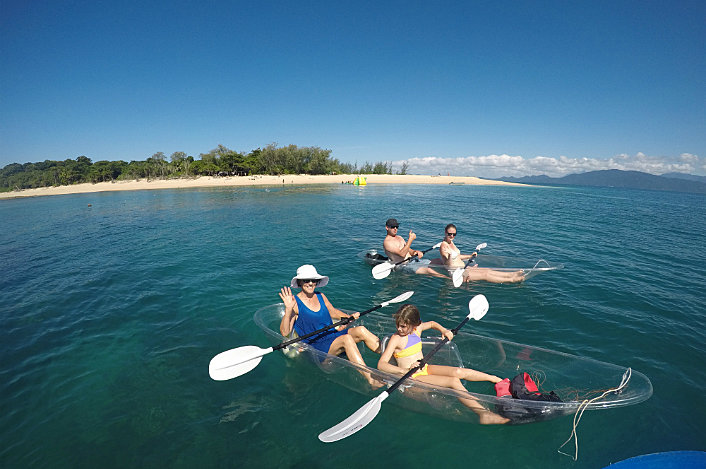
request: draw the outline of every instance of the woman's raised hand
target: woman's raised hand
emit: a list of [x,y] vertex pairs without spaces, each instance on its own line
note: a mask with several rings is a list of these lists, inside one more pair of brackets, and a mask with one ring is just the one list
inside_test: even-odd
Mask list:
[[286,309],[291,310],[295,306],[296,301],[291,291],[291,288],[285,286],[280,291],[279,295],[282,300],[284,304]]

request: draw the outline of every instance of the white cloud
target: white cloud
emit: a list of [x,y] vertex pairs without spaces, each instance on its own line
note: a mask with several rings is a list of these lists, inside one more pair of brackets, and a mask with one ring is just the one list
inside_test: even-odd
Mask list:
[[608,159],[556,157],[535,156],[531,158],[520,156],[500,155],[472,156],[453,158],[429,157],[413,158],[393,162],[393,168],[398,171],[404,162],[408,164],[408,174],[449,174],[459,176],[471,176],[490,177],[540,175],[559,177],[569,174],[600,170],[614,169],[639,171],[657,175],[672,172],[678,172],[703,175],[706,171],[706,158],[686,153],[676,157],[649,156],[640,152],[635,155],[620,154]]

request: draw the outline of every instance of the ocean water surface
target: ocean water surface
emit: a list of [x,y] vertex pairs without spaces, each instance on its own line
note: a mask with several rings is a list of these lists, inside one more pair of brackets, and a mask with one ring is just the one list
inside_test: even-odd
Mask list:
[[[0,388],[2,395],[0,466],[7,468],[242,467],[385,467],[389,465],[468,467],[511,465],[517,467],[596,468],[640,454],[677,450],[706,450],[703,423],[706,419],[706,308],[706,198],[700,195],[602,188],[565,188],[398,185],[378,186],[322,185],[98,193],[0,201],[0,325],[1,337]],[[448,421],[385,404],[375,420],[354,436],[332,445],[319,442],[316,435],[354,412],[369,399],[325,379],[317,368],[270,353],[252,372],[230,381],[216,382],[208,377],[208,363],[216,353],[242,345],[270,345],[251,317],[258,308],[280,301],[277,293],[303,263],[312,263],[332,280],[323,290],[337,307],[361,311],[410,289],[425,317],[453,327],[467,312],[468,299],[481,292],[490,300],[490,310],[483,320],[466,325],[468,331],[632,367],[651,378],[655,395],[635,406],[585,413],[579,427],[579,461],[556,452],[572,431],[571,416],[531,425],[491,427]],[[381,246],[386,218],[397,217],[405,238],[410,228],[418,234],[413,246],[423,250],[442,240],[445,223],[455,222],[459,234],[456,242],[466,253],[482,242],[488,243],[485,253],[564,263],[565,269],[540,275],[521,285],[467,284],[455,290],[446,280],[393,273],[388,279],[373,280],[369,267],[355,255],[363,249]]]

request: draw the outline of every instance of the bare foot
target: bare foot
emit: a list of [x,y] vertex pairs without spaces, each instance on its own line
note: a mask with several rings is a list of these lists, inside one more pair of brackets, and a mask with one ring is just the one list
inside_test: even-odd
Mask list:
[[480,424],[486,425],[497,424],[505,424],[511,420],[489,411],[479,413]]
[[373,378],[368,379],[368,381],[373,389],[378,389],[386,385],[382,382]]

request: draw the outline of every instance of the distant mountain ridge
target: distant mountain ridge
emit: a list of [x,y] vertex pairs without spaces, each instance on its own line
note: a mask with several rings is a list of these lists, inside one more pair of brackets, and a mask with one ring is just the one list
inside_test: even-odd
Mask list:
[[666,173],[661,176],[671,178],[688,180],[701,182],[706,184],[706,176],[701,176],[683,173],[671,172],[673,173]]
[[637,189],[697,193],[706,194],[706,177],[679,173],[671,173],[659,176],[636,171],[614,170],[602,170],[568,175],[563,177],[555,178],[544,175],[519,177],[500,177],[501,181],[530,184],[569,185],[630,188]]

